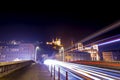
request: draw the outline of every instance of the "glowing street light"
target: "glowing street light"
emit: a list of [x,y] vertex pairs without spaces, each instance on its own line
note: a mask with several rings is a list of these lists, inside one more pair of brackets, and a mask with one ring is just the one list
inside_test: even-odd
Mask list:
[[40,49],[38,45],[35,49],[35,63],[37,60],[37,51]]
[[64,61],[64,56],[65,58],[64,51],[64,47],[61,47],[59,51],[59,52],[62,56],[62,61]]

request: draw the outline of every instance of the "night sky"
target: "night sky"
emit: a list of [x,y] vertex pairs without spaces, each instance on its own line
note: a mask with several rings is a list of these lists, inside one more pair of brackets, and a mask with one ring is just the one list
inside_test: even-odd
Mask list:
[[21,11],[15,12],[15,11],[13,12],[4,12],[0,13],[0,40],[15,40],[32,41],[43,41],[41,42],[51,41],[52,39],[57,37],[62,39],[62,42],[66,45],[70,44],[71,39],[72,40],[75,41],[75,42],[80,40],[97,31],[98,30],[103,28],[116,21],[120,20],[120,15],[119,15],[115,13],[107,14],[110,12],[100,12],[102,13],[97,12],[93,12],[87,11],[89,12],[85,12],[65,11],[54,11],[40,12],[36,12],[32,11],[28,12]]

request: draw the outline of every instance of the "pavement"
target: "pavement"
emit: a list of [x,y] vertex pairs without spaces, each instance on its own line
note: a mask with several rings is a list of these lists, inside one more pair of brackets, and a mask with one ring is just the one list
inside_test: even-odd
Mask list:
[[18,71],[16,71],[2,78],[0,78],[0,80],[52,80],[52,78],[51,78],[49,70],[48,70],[47,66],[46,66],[43,64],[33,63],[31,66],[21,69]]

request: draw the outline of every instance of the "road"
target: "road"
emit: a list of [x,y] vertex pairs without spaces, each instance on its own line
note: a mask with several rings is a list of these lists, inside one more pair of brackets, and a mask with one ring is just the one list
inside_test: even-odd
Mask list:
[[0,80],[51,80],[52,79],[49,72],[47,67],[45,65],[41,64],[32,64],[31,66],[27,67],[24,68],[14,72],[2,78],[0,78]]
[[120,80],[120,71],[108,69],[95,67],[91,66],[78,64],[72,63],[62,62],[53,60],[50,60],[46,61],[48,65],[49,63],[51,66],[51,64],[56,66],[56,71],[59,71],[57,70],[59,66],[60,68],[61,66],[61,71],[60,69],[61,73],[61,77],[62,79],[61,80],[63,79],[64,80],[65,75],[65,71],[67,71],[69,73],[68,76],[69,80],[85,80],[83,79],[92,80]]

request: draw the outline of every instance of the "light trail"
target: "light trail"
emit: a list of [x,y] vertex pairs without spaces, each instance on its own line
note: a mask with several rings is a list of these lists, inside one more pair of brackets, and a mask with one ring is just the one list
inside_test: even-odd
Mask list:
[[120,34],[117,35],[116,35],[103,39],[99,40],[89,44],[83,46],[86,46],[84,47],[91,46],[91,44],[98,44],[99,43],[100,45],[101,42],[105,42],[111,39],[112,40],[113,39],[114,40],[120,38]]
[[93,34],[88,37],[87,37],[84,39],[79,42],[84,42],[94,38],[103,34],[107,32],[116,28],[120,27],[120,21],[117,22],[104,28],[97,32]]
[[[89,40],[99,36],[107,32],[117,28],[120,27],[120,21],[118,21],[100,30],[93,34],[92,34],[85,38],[80,41],[79,40],[76,44],[75,42],[75,45],[78,45],[78,43],[82,43]],[[68,47],[66,50],[65,48],[65,51],[73,47],[75,46],[70,46],[72,47]]]
[[63,62],[54,60],[50,60],[50,62],[48,59],[48,63],[49,62],[52,64],[56,65],[61,66],[68,69],[68,72],[70,70],[78,74],[80,74],[87,77],[91,79],[98,80],[102,80],[100,79],[104,80],[102,79],[107,80],[119,80],[120,76],[120,71],[112,70],[108,69],[100,68],[89,66],[83,65],[72,63]]
[[[118,79],[118,77],[111,76],[100,72],[98,72],[93,69],[85,69],[84,67],[83,71],[86,73],[88,73],[99,77],[103,77],[102,78],[111,80]],[[75,68],[79,70],[79,66],[78,66]],[[75,67],[75,66],[74,65],[74,67]],[[115,79],[112,79],[113,78]]]
[[115,39],[117,40],[114,40],[102,43],[98,44],[98,46],[100,46],[113,43],[115,42],[119,42],[120,40],[120,39]]

